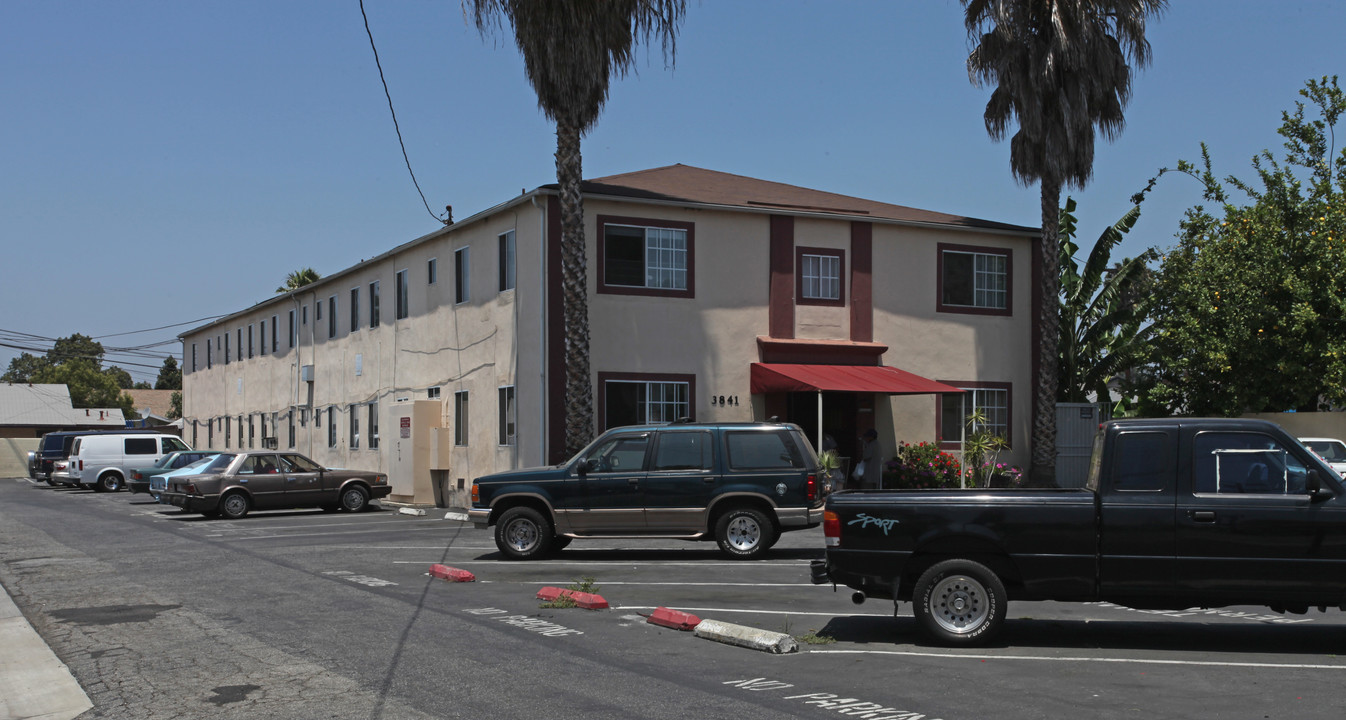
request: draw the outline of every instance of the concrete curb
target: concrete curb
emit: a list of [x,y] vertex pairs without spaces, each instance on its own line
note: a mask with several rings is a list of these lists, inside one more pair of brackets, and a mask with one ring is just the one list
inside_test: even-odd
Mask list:
[[708,619],[700,621],[693,633],[699,637],[737,646],[778,654],[792,653],[798,651],[798,645],[794,638],[787,634],[768,631]]
[[65,665],[61,662],[27,621],[4,589],[0,586],[0,648],[5,648],[0,654],[0,720],[38,719],[45,720],[70,720],[92,708],[93,704]]

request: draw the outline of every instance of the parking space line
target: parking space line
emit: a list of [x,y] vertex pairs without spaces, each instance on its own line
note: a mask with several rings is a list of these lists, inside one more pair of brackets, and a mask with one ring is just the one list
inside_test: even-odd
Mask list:
[[[239,536],[230,538],[235,541],[252,540],[259,540],[285,538],[310,537],[329,535],[343,535],[377,533],[388,532],[382,528],[376,530],[363,530],[341,531],[335,530],[327,532],[307,533],[287,533],[258,536]],[[436,529],[432,527],[409,527],[407,531]],[[257,528],[256,531],[266,531],[272,528]],[[243,527],[238,530],[248,530]]]
[[[786,611],[776,610],[759,610],[735,608],[700,608],[680,606],[667,606],[674,609],[686,612],[705,613],[728,613],[751,614],[787,615],[834,617],[861,617],[892,618],[891,613],[847,613],[843,615],[833,612]],[[616,606],[613,610],[654,610],[658,606]]]
[[1132,664],[1146,664],[1281,669],[1307,669],[1346,670],[1346,665],[1281,663],[1236,662],[1220,661],[1147,659],[1143,658],[1112,658],[1092,656],[1035,656],[947,653],[883,650],[839,650],[807,650],[811,653],[830,654],[861,654],[950,659],[1000,660],[1016,660],[1070,662],[1086,662]]
[[[750,565],[742,562],[728,562],[718,563],[713,561],[685,562],[681,561],[665,562],[654,560],[614,560],[592,561],[565,561],[548,560],[538,563],[538,567],[573,566],[657,566],[664,567],[673,566],[696,567],[721,566],[745,567],[797,568],[804,572],[808,572],[808,566],[796,562],[786,563],[757,562]],[[454,562],[459,564],[496,565],[504,565],[520,567],[519,563],[499,560],[468,560]],[[447,547],[423,549],[450,550],[495,551],[496,547],[473,547],[452,546]],[[439,559],[428,560],[406,561],[393,560],[393,564],[417,564],[425,562],[439,562]],[[377,547],[359,546],[351,549],[372,550],[382,549]]]

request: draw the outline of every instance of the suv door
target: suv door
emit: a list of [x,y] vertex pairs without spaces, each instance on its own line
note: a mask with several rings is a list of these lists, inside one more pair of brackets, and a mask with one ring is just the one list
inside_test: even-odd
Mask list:
[[645,531],[643,482],[645,478],[645,461],[650,442],[650,432],[616,433],[599,442],[588,455],[576,464],[578,492],[568,493],[563,506],[555,508],[559,514],[564,514],[571,531],[578,533],[640,533]]
[[645,519],[649,532],[671,534],[692,534],[706,530],[705,511],[719,488],[720,476],[716,470],[713,435],[708,429],[689,430],[661,430],[655,434],[655,442],[644,485]]

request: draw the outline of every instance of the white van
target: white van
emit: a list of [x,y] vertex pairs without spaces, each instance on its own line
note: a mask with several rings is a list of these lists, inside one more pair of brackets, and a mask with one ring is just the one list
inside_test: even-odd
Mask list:
[[112,434],[80,436],[75,439],[69,459],[68,473],[82,486],[100,491],[116,491],[125,486],[130,470],[151,466],[169,452],[192,450],[189,446],[175,435],[138,433],[134,434]]

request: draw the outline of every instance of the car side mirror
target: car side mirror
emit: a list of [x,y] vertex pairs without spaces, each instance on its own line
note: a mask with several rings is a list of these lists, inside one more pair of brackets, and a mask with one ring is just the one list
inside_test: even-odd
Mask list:
[[1324,489],[1320,475],[1318,470],[1309,468],[1306,479],[1306,489],[1312,500],[1318,501],[1327,499],[1333,495]]
[[577,474],[582,477],[588,474],[588,473],[597,471],[599,464],[597,459],[591,458],[586,458],[579,461],[577,465]]

